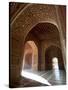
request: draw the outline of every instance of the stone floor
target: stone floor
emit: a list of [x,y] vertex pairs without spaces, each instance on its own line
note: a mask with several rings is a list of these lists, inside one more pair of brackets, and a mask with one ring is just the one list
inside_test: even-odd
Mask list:
[[50,86],[46,84],[46,79],[52,86],[57,85],[66,85],[66,72],[63,70],[54,70],[40,71],[35,71],[29,70],[25,70],[26,72],[31,73],[35,75],[39,76],[44,79],[41,81],[45,82],[45,84],[37,81],[36,79],[39,79],[37,78],[36,77],[34,81],[34,79],[29,79],[33,77],[29,76],[31,77],[27,78],[22,75],[19,80],[18,80],[11,86],[9,86],[13,88],[22,87],[34,87],[41,86],[39,87],[44,86]]
[[[33,73],[44,78],[45,79],[52,85],[65,85],[66,84],[66,72],[64,70],[48,70],[48,71],[38,71],[38,72],[37,71],[26,70],[27,72]],[[31,83],[32,85],[35,84],[34,86],[38,84],[38,82],[35,82],[35,81],[29,82],[29,83],[27,83],[27,84],[25,83],[25,85],[24,86],[31,86]],[[45,87],[46,85],[41,83],[41,84],[38,85],[44,85]],[[32,83],[34,83],[32,84]]]

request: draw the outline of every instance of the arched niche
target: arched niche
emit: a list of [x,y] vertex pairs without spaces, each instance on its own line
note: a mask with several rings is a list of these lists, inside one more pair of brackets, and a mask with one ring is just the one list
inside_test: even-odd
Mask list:
[[22,70],[26,69],[27,70],[37,70],[38,68],[38,49],[35,43],[33,42],[35,41],[26,41],[25,45],[24,50],[23,62],[23,66]]
[[[62,53],[61,49],[59,47],[55,46],[51,45],[53,46],[48,47],[45,52],[45,70],[52,70],[53,68],[53,59],[55,58],[59,59],[58,60],[58,65],[59,69],[65,70],[64,69],[64,64],[63,60]],[[56,60],[57,59],[55,59],[55,60]]]

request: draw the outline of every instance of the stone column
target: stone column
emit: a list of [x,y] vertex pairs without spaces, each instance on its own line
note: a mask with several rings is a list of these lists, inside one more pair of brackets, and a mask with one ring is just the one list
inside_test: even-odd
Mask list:
[[45,51],[43,43],[41,43],[39,47],[39,49],[38,53],[39,51],[38,56],[39,56],[38,59],[38,64],[39,68],[38,66],[39,70],[45,70]]
[[66,51],[65,45],[65,41],[63,33],[63,30],[60,19],[58,8],[59,7],[55,6],[56,10],[56,14],[57,18],[58,26],[60,38],[61,45],[63,58],[64,62],[64,66],[66,70],[66,53],[65,49]]

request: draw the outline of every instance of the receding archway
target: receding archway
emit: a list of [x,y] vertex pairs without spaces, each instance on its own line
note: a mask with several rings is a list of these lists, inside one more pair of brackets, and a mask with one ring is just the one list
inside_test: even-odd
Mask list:
[[25,44],[24,52],[23,63],[23,69],[37,70],[38,68],[37,69],[38,65],[38,49],[35,43],[33,42],[35,41],[27,41]]
[[49,45],[54,44],[60,47],[61,47],[60,36],[59,31],[56,25],[53,24],[48,22],[43,22],[45,23],[41,22],[39,23],[29,31],[25,39],[25,41],[32,40],[37,44],[38,50],[39,51],[38,54],[38,70],[44,70],[45,68],[44,69],[45,65],[45,50]]
[[[52,70],[54,68],[55,69],[60,68],[58,69],[63,69],[64,71],[64,62],[63,61],[62,52],[60,48],[56,46],[51,45],[51,46],[46,49],[45,54],[45,69],[48,70]],[[58,66],[56,66],[57,63]]]

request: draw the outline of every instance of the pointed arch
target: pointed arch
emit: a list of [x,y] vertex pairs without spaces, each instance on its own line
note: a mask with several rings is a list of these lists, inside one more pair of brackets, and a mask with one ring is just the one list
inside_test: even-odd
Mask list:
[[35,41],[27,41],[25,44],[24,52],[23,63],[23,69],[27,69],[36,70],[38,69],[38,49],[35,43],[33,42]]

